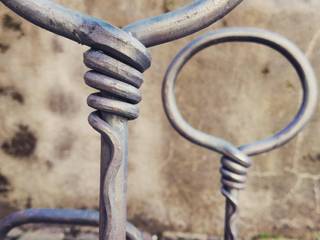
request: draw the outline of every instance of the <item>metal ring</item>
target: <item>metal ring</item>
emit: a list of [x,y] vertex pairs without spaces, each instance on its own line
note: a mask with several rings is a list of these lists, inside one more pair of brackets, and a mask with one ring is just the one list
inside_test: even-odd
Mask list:
[[[235,7],[244,0],[197,0],[192,3],[176,10],[162,15],[141,20],[124,27],[124,30],[131,33],[141,42],[148,47],[171,41],[188,35],[208,26],[215,22],[227,14]],[[78,39],[84,36],[79,36],[78,32],[87,25],[101,25],[109,30],[110,24],[101,20],[67,8],[50,0],[0,0],[4,4],[16,13],[33,23],[50,31],[94,48],[87,39]],[[115,31],[115,29],[110,30]]]
[[317,102],[317,82],[312,68],[309,62],[302,52],[295,45],[285,38],[277,34],[264,30],[253,28],[226,28],[217,31],[208,33],[194,40],[181,50],[172,61],[166,73],[163,84],[162,95],[165,111],[173,127],[184,137],[194,143],[225,155],[228,154],[229,149],[232,149],[232,144],[222,139],[205,133],[193,128],[182,116],[177,106],[175,96],[175,84],[177,76],[185,64],[198,52],[210,46],[228,42],[251,42],[265,45],[279,52],[289,61],[296,71],[299,77],[303,91],[303,98],[298,112],[289,124],[284,128],[272,136],[265,139],[238,147],[242,152],[250,156],[266,152],[272,150],[281,146],[294,137],[305,125],[310,119],[315,111]]

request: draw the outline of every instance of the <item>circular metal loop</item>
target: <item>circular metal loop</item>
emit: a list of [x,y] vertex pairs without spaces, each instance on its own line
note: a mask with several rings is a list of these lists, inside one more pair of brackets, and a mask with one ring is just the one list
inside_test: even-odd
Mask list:
[[173,126],[181,135],[194,143],[207,148],[228,156],[231,152],[235,150],[232,144],[220,138],[205,133],[193,128],[182,116],[177,106],[175,96],[175,84],[177,76],[185,64],[198,52],[210,46],[228,42],[252,42],[268,46],[282,54],[291,64],[298,74],[301,84],[303,92],[303,98],[299,110],[295,116],[287,126],[272,136],[265,139],[238,147],[244,153],[250,156],[266,152],[281,146],[294,137],[306,124],[312,116],[316,108],[317,98],[317,82],[312,68],[309,62],[302,52],[295,45],[285,38],[277,34],[264,30],[253,28],[226,28],[213,32],[211,32],[201,36],[190,43],[179,52],[171,63],[166,73],[163,84],[162,95],[165,111],[169,120]]

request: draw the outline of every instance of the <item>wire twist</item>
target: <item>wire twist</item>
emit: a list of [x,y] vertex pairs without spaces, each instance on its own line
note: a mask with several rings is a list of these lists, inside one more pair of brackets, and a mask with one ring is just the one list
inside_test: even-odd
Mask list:
[[252,164],[251,158],[239,150],[235,152],[228,152],[228,155],[223,155],[221,159],[221,165],[220,172],[222,177],[221,180],[222,185],[221,192],[225,197],[227,201],[226,205],[225,228],[228,231],[225,231],[225,239],[237,239],[236,222],[238,215],[238,201],[237,192],[245,188],[246,184],[248,170]]
[[[148,68],[150,64],[150,57],[146,49],[140,53],[145,55],[136,57],[134,52],[139,52],[140,48],[135,51],[127,51],[126,41],[117,47],[117,54],[113,54],[112,50],[107,53],[91,49],[84,53],[84,64],[91,69],[85,74],[84,78],[87,85],[100,91],[90,95],[87,99],[88,105],[97,110],[91,113],[88,119],[91,126],[102,135],[102,138],[106,139],[109,144],[110,160],[107,167],[106,172],[102,172],[102,176],[101,187],[102,191],[100,203],[102,206],[102,210],[107,219],[101,218],[102,230],[106,231],[100,233],[103,240],[108,235],[111,239],[118,237],[116,229],[120,227],[116,218],[118,209],[116,205],[117,195],[115,188],[116,182],[116,177],[122,164],[123,154],[126,154],[126,150],[122,148],[120,133],[110,125],[107,120],[111,116],[117,116],[125,121],[137,118],[139,114],[139,110],[137,105],[141,100],[141,96],[139,88],[143,82],[143,76],[142,72]],[[129,41],[132,38],[128,33]],[[130,58],[130,61],[125,60]],[[131,44],[130,47],[135,46]]]

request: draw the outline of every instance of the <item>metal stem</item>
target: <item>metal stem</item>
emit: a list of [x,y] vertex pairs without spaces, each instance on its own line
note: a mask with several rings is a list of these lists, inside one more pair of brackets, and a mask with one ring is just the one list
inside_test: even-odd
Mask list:
[[[113,148],[109,145],[109,140],[105,136],[101,135],[101,152],[100,175],[100,184],[99,211],[100,215],[99,222],[99,240],[114,239],[125,239],[126,233],[126,221],[127,217],[126,204],[127,180],[127,176],[128,154],[127,155],[128,143],[127,139],[128,137],[127,119],[114,115],[106,114],[102,114],[102,119],[109,123],[112,127],[119,135],[119,139],[121,139],[121,146],[119,146],[123,152],[121,161],[121,165],[111,187],[115,199],[112,213],[112,217],[106,215],[111,214],[106,212],[105,200],[108,199],[108,191],[103,188],[110,187],[104,185],[105,175],[109,166],[109,164],[112,159],[112,153],[109,151]],[[107,226],[109,226],[109,230]]]
[[[235,226],[235,221],[237,217],[237,205],[234,204],[231,199],[227,198],[226,197],[225,208],[225,219],[224,236],[224,240],[236,240],[238,235],[236,225]],[[238,194],[238,190],[231,190],[230,193],[230,195],[237,196]],[[237,199],[237,198],[238,197],[234,198]]]

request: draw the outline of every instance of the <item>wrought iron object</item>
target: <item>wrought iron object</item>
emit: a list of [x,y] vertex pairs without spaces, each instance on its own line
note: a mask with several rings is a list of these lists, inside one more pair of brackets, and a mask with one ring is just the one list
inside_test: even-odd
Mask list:
[[[309,62],[302,52],[292,43],[280,35],[268,31],[252,28],[226,28],[214,32],[210,32],[197,38],[186,46],[179,52],[171,63],[166,73],[163,84],[162,95],[165,111],[168,118],[172,126],[184,137],[193,143],[218,153],[222,155],[220,172],[222,176],[221,181],[222,185],[221,192],[226,197],[225,229],[224,240],[236,240],[237,236],[236,221],[238,213],[238,191],[245,188],[248,170],[252,163],[250,156],[256,155],[267,152],[280,147],[296,136],[303,128],[311,118],[316,109],[317,101],[317,82],[312,68]],[[177,106],[175,98],[175,83],[179,73],[187,62],[196,54],[200,51],[210,46],[224,43],[226,42],[251,42],[265,45],[272,48],[280,53],[291,63],[299,77],[303,92],[303,96],[299,111],[288,125],[278,132],[268,138],[238,147],[227,141],[212,135],[207,134],[192,127],[182,116]]]
[[[5,5],[19,15],[33,23],[52,32],[93,48],[84,54],[84,62],[91,70],[85,74],[85,80],[88,85],[100,91],[88,97],[88,105],[98,110],[89,116],[89,124],[101,134],[101,152],[99,234],[101,240],[120,239],[125,239],[126,231],[126,193],[127,171],[127,121],[138,117],[138,108],[136,104],[141,100],[139,88],[143,80],[142,73],[151,65],[151,58],[146,48],[186,36],[208,26],[224,16],[243,0],[198,0],[184,7],[160,16],[138,21],[120,29],[104,21],[69,9],[49,0],[0,0]],[[0,222],[0,232],[4,228],[8,229],[7,221],[15,223],[24,223],[28,220],[36,219],[40,221],[42,216],[43,222],[49,222],[53,219],[60,220],[68,218],[68,222],[78,223],[78,219],[73,216],[79,216],[79,211],[61,210],[29,210],[25,213],[33,218],[25,218],[25,214],[14,214]]]
[[[151,58],[146,47],[153,46],[180,38],[197,31],[217,21],[239,4],[243,0],[198,0],[187,6],[160,16],[138,21],[121,29],[99,19],[94,18],[66,8],[49,0],[0,0],[4,4],[15,12],[33,23],[50,31],[93,48],[84,54],[84,62],[91,70],[85,74],[85,82],[100,92],[88,96],[88,105],[96,109],[89,117],[89,124],[101,134],[100,212],[66,209],[31,209],[13,214],[0,221],[0,239],[3,239],[11,228],[27,223],[54,223],[87,225],[91,226],[99,224],[99,240],[125,239],[126,235],[133,240],[141,239],[141,233],[126,220],[127,147],[127,121],[138,117],[138,109],[137,104],[141,99],[139,88],[143,81],[143,72],[151,65]],[[224,191],[229,200],[227,209],[226,230],[230,235],[233,230],[228,227],[236,207],[236,190],[244,186],[245,177],[250,161],[249,156],[277,147],[292,138],[310,118],[315,107],[316,95],[315,79],[312,70],[303,56],[294,46],[280,37],[264,32],[249,31],[249,36],[244,33],[249,29],[238,29],[233,37],[231,35],[219,38],[218,42],[224,40],[244,40],[257,41],[275,48],[285,55],[296,68],[305,91],[302,107],[296,117],[288,127],[268,140],[237,148],[227,142],[207,135],[191,128],[181,117],[175,105],[173,91],[174,75],[178,73],[177,65],[181,60],[180,55],[186,62],[192,55],[183,55],[191,49],[187,47],[176,59],[171,66],[166,76],[163,98],[170,121],[179,132],[194,142],[223,154],[222,164]],[[201,38],[204,42],[211,36],[220,36],[231,32],[225,31],[209,34]],[[194,53],[215,41],[212,40],[190,51]],[[193,44],[200,44],[201,40],[196,40]],[[226,235],[226,239],[236,239]]]

